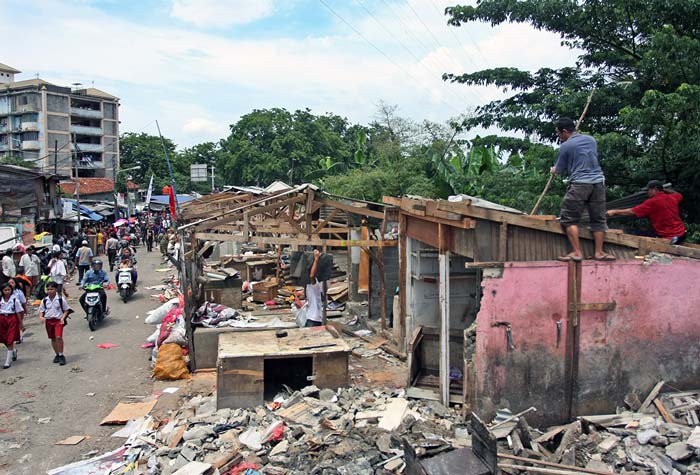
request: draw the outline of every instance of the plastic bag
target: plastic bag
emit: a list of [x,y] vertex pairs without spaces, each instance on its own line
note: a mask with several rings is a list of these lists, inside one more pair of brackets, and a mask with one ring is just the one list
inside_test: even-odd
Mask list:
[[187,346],[187,341],[186,330],[183,324],[178,324],[172,328],[169,336],[163,341],[163,344],[167,344],[174,343],[184,347]]
[[181,347],[177,344],[172,343],[170,344],[164,344],[159,347],[156,362],[153,371],[153,376],[158,380],[169,380],[192,379],[183,356]]
[[306,304],[302,308],[296,309],[294,305],[293,310],[295,317],[297,327],[301,328],[305,327],[307,319],[307,309],[308,305]]
[[175,298],[170,300],[164,304],[153,310],[147,313],[149,314],[144,321],[147,324],[156,324],[161,323],[170,310],[175,306],[179,305],[179,298]]
[[151,343],[156,343],[157,340],[160,332],[161,324],[158,324],[155,331],[146,339],[146,342]]

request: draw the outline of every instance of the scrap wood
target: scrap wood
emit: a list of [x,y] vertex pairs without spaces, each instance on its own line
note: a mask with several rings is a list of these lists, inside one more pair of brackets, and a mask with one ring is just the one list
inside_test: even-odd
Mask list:
[[100,423],[100,425],[106,425],[125,424],[129,421],[135,419],[148,415],[157,403],[157,400],[137,403],[118,403],[110,413]]
[[659,398],[653,399],[653,403],[656,407],[666,423],[674,423],[675,421],[673,417],[669,414],[666,408]]
[[[566,469],[568,470],[561,469],[538,467],[526,466],[522,465],[502,464],[498,464],[498,469],[514,470],[518,470],[525,471],[525,473],[536,473],[556,475],[579,475],[583,473],[589,473],[578,470],[578,467],[573,467],[573,469]],[[611,472],[599,472],[608,475],[615,475]]]
[[390,431],[395,430],[402,422],[408,408],[408,401],[403,398],[395,398],[388,404],[379,422],[378,427]]
[[75,435],[77,436],[72,436],[60,441],[54,443],[56,444],[53,445],[76,445],[86,439],[86,436],[79,436]]
[[[388,343],[385,343],[380,346],[381,349],[403,361],[407,360],[407,355],[389,346]],[[343,333],[347,334],[354,337],[358,338],[370,343],[374,342],[371,338],[360,335],[347,328],[343,324],[342,329]]]
[[383,338],[378,338],[380,339],[375,340],[367,345],[367,349],[374,350],[380,347],[386,343],[388,343],[388,340]]
[[183,437],[186,430],[187,425],[180,425],[176,431],[172,432],[169,438],[168,443],[168,448],[175,448],[179,444]]
[[565,426],[559,426],[547,432],[539,437],[535,439],[535,442],[540,443],[548,442],[565,430],[568,427],[564,425]]
[[643,413],[652,403],[657,397],[660,391],[663,387],[666,381],[662,381],[658,382],[651,391],[646,398],[642,403],[638,411],[638,412]]
[[[584,468],[569,465],[550,462],[526,457],[522,457],[503,453],[497,453],[498,457],[501,458],[522,462],[526,462],[544,466],[572,470],[581,473],[586,473],[598,475],[610,475],[613,473],[594,469]],[[534,467],[527,467],[529,469]]]

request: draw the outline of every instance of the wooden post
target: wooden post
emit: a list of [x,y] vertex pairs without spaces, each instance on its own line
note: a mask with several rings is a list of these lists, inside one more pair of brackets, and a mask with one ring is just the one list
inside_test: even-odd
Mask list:
[[[406,290],[407,280],[407,261],[408,257],[407,248],[406,223],[406,215],[400,212],[399,217],[399,299],[400,313],[399,318],[400,332],[400,342],[399,347],[405,352],[407,347],[406,340],[407,331],[406,324],[407,288]],[[394,324],[397,324],[395,319]]]
[[[328,301],[327,292],[327,281],[324,280],[322,284],[323,294],[323,325],[325,326],[327,323],[327,305]],[[323,253],[325,254],[327,250],[327,246],[324,244],[322,250],[323,248]]]
[[503,221],[505,222],[501,222],[499,229],[499,239],[498,243],[499,261],[503,262],[507,261],[507,246],[508,226],[507,222]]
[[439,368],[440,390],[441,401],[444,406],[449,406],[450,386],[450,380],[449,376],[450,370],[449,346],[450,328],[450,291],[449,270],[450,252],[445,249],[445,232],[444,225],[439,224],[439,277],[438,281],[439,289],[440,319],[440,353]]
[[312,228],[313,216],[311,212],[312,206],[314,202],[314,196],[315,194],[313,189],[307,188],[306,192],[307,194],[307,199],[305,205],[305,223],[307,238],[311,239]]
[[[386,284],[384,264],[384,253],[383,248],[380,247],[377,251],[377,261],[379,273],[379,283],[380,287],[379,289],[380,305],[381,327],[382,331],[387,329],[387,307]],[[384,218],[380,227],[381,239],[383,240],[386,233],[387,213],[385,208],[384,213]]]

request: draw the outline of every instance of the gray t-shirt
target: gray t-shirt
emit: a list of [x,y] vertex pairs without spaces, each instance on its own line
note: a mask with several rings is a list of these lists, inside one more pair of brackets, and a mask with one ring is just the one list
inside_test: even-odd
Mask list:
[[561,144],[559,151],[555,168],[557,174],[564,175],[568,175],[571,183],[592,184],[602,183],[606,180],[598,161],[597,144],[594,138],[588,135],[583,135],[575,132],[567,141]]

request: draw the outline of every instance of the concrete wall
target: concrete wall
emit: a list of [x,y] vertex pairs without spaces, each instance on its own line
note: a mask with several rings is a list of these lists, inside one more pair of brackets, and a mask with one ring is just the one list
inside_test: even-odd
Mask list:
[[[697,314],[700,302],[697,284],[700,280],[700,261],[676,259],[667,264],[656,263],[647,265],[639,261],[621,261],[613,263],[584,262],[582,269],[581,303],[615,302],[616,308],[610,311],[580,311],[580,351],[578,359],[578,377],[574,385],[573,415],[615,413],[627,393],[636,392],[642,400],[660,379],[680,389],[695,388],[700,380],[700,320]],[[568,402],[565,396],[565,377],[567,322],[567,264],[550,262],[506,264],[500,276],[484,277],[481,308],[477,318],[477,337],[474,361],[476,377],[476,411],[488,419],[497,407],[509,407],[514,413],[534,405],[539,410],[527,420],[544,425],[564,422]],[[506,323],[511,327],[514,348],[509,349],[506,337]],[[557,339],[557,322],[561,322],[561,333]]]

